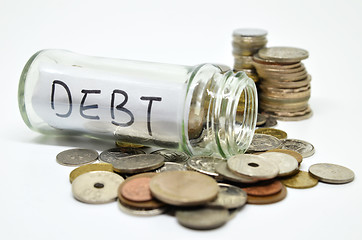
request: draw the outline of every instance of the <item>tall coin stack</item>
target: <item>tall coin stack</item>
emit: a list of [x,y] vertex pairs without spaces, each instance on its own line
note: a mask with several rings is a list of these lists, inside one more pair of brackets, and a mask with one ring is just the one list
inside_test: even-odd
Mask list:
[[258,81],[258,76],[253,65],[253,55],[256,53],[267,44],[267,38],[266,40],[267,31],[260,29],[245,28],[242,28],[234,30],[233,35],[233,40],[232,44],[233,48],[234,64],[234,71],[243,71],[251,78],[256,82]]
[[311,93],[311,77],[307,72],[303,64],[300,62],[308,57],[308,52],[302,49],[290,47],[270,47],[261,49],[253,57],[254,64],[260,79],[258,84],[259,106],[259,111],[270,115],[280,120],[291,121],[295,121],[309,118],[313,114],[308,104]]

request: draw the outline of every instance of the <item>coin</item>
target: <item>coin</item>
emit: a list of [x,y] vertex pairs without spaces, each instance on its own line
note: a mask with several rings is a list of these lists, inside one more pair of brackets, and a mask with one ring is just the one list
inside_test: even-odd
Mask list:
[[113,164],[114,171],[119,173],[126,174],[131,174],[144,172],[153,170],[163,166],[164,162],[164,158],[162,156],[155,154],[136,154],[138,155],[133,155],[125,157],[119,158],[117,162],[113,162],[112,166]]
[[265,128],[259,128],[255,130],[255,133],[264,134],[270,135],[275,137],[279,139],[286,139],[287,137],[287,133],[285,131],[278,129],[273,128],[269,128],[263,127]]
[[116,141],[116,146],[122,148],[141,148],[146,146],[139,144],[131,143],[120,141]]
[[229,169],[227,165],[227,164],[226,160],[225,162],[221,162],[216,165],[215,166],[215,170],[223,179],[234,182],[247,183],[253,183],[258,181],[258,180],[251,177],[245,176],[239,175],[241,174],[236,174],[230,170]]
[[314,154],[315,150],[313,145],[305,141],[296,139],[284,139],[280,147],[281,149],[285,149],[295,151],[301,154],[303,157],[304,158],[312,156]]
[[165,160],[163,161],[168,162],[184,163],[189,159],[189,155],[186,154],[186,153],[178,151],[166,149],[161,149],[151,152],[151,154],[158,154],[164,157]]
[[354,172],[346,167],[335,164],[323,163],[313,164],[309,169],[309,173],[314,177],[323,182],[330,183],[335,183],[339,184],[346,183],[353,181],[354,177]]
[[268,48],[264,48],[259,50],[258,55],[262,58],[276,61],[284,63],[293,63],[298,62],[304,59],[308,58],[309,55],[307,51],[303,49],[291,47],[270,47]]
[[295,174],[298,170],[298,166],[299,166],[298,162],[295,157],[291,156],[291,155],[279,152],[264,152],[266,153],[262,153],[258,156],[262,156],[266,158],[267,160],[272,162],[278,166],[279,170],[278,177],[290,176],[291,175]]
[[117,190],[119,186],[124,180],[121,176],[112,172],[104,171],[93,171],[91,172],[85,173],[79,176],[73,181],[72,186],[72,192],[74,197],[78,200],[82,202],[95,204],[111,202],[117,199]]
[[126,182],[123,186],[121,190],[121,192],[122,196],[129,200],[139,202],[152,200],[151,191],[150,193],[149,184],[152,178],[148,177],[138,177],[140,178],[135,178]]
[[96,163],[92,164],[89,164],[83,165],[75,169],[70,173],[69,178],[69,179],[71,183],[79,176],[85,173],[93,171],[106,171],[113,172],[113,167],[111,164],[105,163]]
[[281,141],[277,138],[273,136],[264,134],[254,134],[253,139],[248,149],[248,151],[258,152],[263,151],[265,151],[277,148],[281,145]]
[[229,213],[227,209],[221,208],[208,208],[204,208],[194,209],[181,209],[176,211],[176,217],[179,223],[184,226],[193,229],[205,230],[209,229],[213,229],[219,227],[223,225],[228,221],[229,217]]
[[275,181],[267,182],[263,182],[253,186],[242,188],[247,194],[249,197],[249,195],[256,196],[266,196],[276,194],[280,192],[282,188],[282,185],[280,181],[279,181],[273,180]]
[[238,187],[229,184],[219,183],[218,184],[219,188],[219,192],[216,199],[213,201],[206,204],[206,206],[211,207],[220,207],[229,209],[242,207],[246,203],[247,199],[247,195],[243,190]]
[[119,201],[118,200],[118,205],[121,211],[127,214],[137,216],[154,216],[159,215],[165,212],[168,209],[165,207],[155,208],[151,209],[137,208],[131,207],[123,204]]
[[266,160],[264,157],[256,155],[248,154],[238,154],[240,155],[235,155],[231,157],[227,160],[227,164],[230,170],[244,176],[248,176],[258,180],[265,180],[273,178],[277,176],[279,172],[279,169],[277,165],[271,162]]
[[310,188],[316,186],[318,182],[318,180],[310,175],[308,172],[303,171],[299,171],[297,174],[282,180],[280,181],[286,186],[292,188],[299,188],[297,189]]
[[269,204],[281,201],[282,200],[287,196],[287,190],[285,186],[283,184],[282,187],[281,191],[275,194],[266,196],[256,196],[248,195],[248,201],[246,201],[250,204]]
[[259,113],[258,112],[256,126],[260,126],[266,123],[267,119],[267,118],[266,116]]
[[153,196],[162,201],[166,203],[171,205],[182,206],[192,206],[201,205],[207,202],[211,201],[216,198],[219,190],[217,183],[214,179],[210,177],[200,173],[191,171],[173,171],[171,172],[163,172],[153,177],[150,183],[150,189]]
[[94,150],[88,149],[71,149],[60,152],[56,157],[56,161],[60,164],[66,166],[77,166],[93,162],[97,160],[98,156],[98,152]]
[[235,29],[233,32],[233,36],[248,37],[263,37],[267,35],[267,31],[262,29],[250,28],[238,28],[240,29]]
[[141,209],[155,209],[160,208],[165,206],[165,204],[164,203],[159,201],[152,196],[153,197],[149,200],[143,201],[134,201],[126,199],[122,194],[123,188],[127,183],[134,180],[134,179],[141,178],[152,178],[157,175],[157,173],[151,172],[146,172],[148,173],[143,173],[139,174],[129,177],[119,186],[118,191],[118,198],[122,205],[132,208]]
[[266,122],[260,127],[272,127],[277,125],[277,121],[276,118],[270,115],[265,114],[261,114],[267,116]]
[[110,148],[112,149],[108,149],[102,152],[101,153],[99,157],[100,161],[112,164],[118,161],[122,158],[128,156],[138,154],[145,154],[145,152],[144,151],[140,149],[124,148]]
[[215,165],[221,162],[225,162],[225,160],[221,158],[209,156],[192,156],[187,162],[187,166],[191,169],[207,175],[214,176],[218,176],[218,175],[215,171]]
[[297,160],[299,164],[302,162],[303,158],[303,156],[299,153],[295,151],[286,149],[274,149],[266,151],[269,152],[279,152],[291,155],[292,156]]
[[158,172],[173,171],[186,171],[187,169],[188,168],[184,165],[179,163],[171,162],[165,162],[163,166],[161,168],[155,169],[157,170],[154,172],[160,173]]

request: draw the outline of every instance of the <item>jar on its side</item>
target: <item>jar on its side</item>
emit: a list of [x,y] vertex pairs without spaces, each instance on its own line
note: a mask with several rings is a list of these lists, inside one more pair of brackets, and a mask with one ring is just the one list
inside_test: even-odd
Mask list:
[[19,108],[24,121],[30,128],[43,134],[68,135],[84,135],[92,137],[112,139],[146,145],[178,149],[193,155],[208,155],[215,154],[225,157],[244,152],[248,147],[252,139],[255,128],[257,113],[257,94],[254,82],[242,72],[235,73],[231,71],[223,72],[218,66],[211,64],[203,64],[196,66],[187,66],[86,56],[63,50],[42,50],[32,56],[25,66],[20,79],[18,95]]

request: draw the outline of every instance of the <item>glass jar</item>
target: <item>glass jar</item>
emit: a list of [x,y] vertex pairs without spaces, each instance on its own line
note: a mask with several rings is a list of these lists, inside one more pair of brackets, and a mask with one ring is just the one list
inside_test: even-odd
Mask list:
[[83,135],[100,138],[106,138],[139,144],[182,150],[192,155],[209,155],[216,154],[224,157],[245,152],[251,141],[254,133],[257,115],[257,94],[254,82],[243,72],[222,71],[218,66],[211,64],[203,64],[196,66],[186,66],[85,56],[63,50],[42,50],[33,55],[25,66],[20,79],[18,95],[19,108],[24,121],[31,129],[45,134],[68,135]]

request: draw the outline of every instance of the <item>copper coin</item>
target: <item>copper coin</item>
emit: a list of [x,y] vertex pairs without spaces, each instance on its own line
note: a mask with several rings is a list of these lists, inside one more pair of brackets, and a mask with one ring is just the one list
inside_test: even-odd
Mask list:
[[124,185],[121,191],[122,196],[128,199],[129,200],[139,202],[152,200],[151,191],[150,193],[149,185],[151,178],[149,177],[138,177],[140,178],[135,178],[128,181]]
[[129,200],[122,195],[122,192],[123,188],[126,184],[134,179],[141,178],[148,178],[153,179],[151,178],[157,175],[157,173],[152,172],[148,172],[150,173],[144,173],[135,175],[126,179],[119,187],[118,192],[118,197],[120,202],[124,205],[135,208],[152,209],[160,208],[161,207],[165,205],[165,204],[152,197],[151,200],[145,201],[139,202],[141,201],[135,201]]
[[256,196],[248,195],[248,201],[246,201],[250,204],[268,204],[277,202],[282,200],[286,197],[287,193],[287,190],[285,186],[283,184],[281,190],[281,191],[275,194],[266,196]]
[[282,187],[282,183],[279,181],[271,181],[273,182],[263,183],[257,184],[257,185],[244,188],[242,188],[248,195],[257,196],[266,196],[276,194],[281,191]]
[[299,164],[302,162],[303,158],[303,156],[299,153],[295,151],[286,149],[274,149],[266,151],[269,152],[279,152],[291,155],[292,156],[297,160]]

